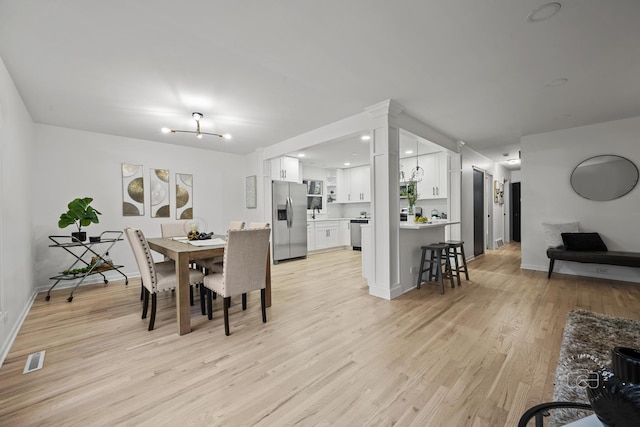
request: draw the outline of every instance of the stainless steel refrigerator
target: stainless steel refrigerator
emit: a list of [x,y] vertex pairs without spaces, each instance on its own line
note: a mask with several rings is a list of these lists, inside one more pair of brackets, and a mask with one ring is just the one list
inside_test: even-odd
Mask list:
[[272,181],[272,223],[273,259],[275,264],[283,260],[307,256],[307,191],[305,185],[291,182]]

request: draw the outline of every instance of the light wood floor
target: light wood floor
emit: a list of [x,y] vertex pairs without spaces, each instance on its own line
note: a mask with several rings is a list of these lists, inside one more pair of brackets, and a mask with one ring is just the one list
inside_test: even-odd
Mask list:
[[[513,426],[527,407],[550,400],[562,333],[568,311],[577,308],[640,320],[640,285],[559,275],[548,281],[544,272],[520,271],[519,245],[511,244],[470,262],[471,281],[440,296],[438,288],[429,285],[390,302],[369,296],[365,282],[360,276],[359,252],[341,251],[310,256],[307,260],[273,265],[273,307],[268,310],[268,323],[262,324],[259,311],[259,293],[250,294],[246,313],[236,303],[231,310],[231,336],[225,338],[219,298],[212,322],[199,315],[197,303],[193,311],[193,333],[180,337],[176,333],[174,299],[170,292],[160,296],[156,330],[147,332],[147,321],[140,320],[139,281],[82,287],[71,304],[66,301],[68,290],[54,291],[49,302],[39,295],[0,372],[0,426],[222,425],[227,426]],[[22,372],[28,354],[45,349],[46,355],[44,369],[23,376]]]

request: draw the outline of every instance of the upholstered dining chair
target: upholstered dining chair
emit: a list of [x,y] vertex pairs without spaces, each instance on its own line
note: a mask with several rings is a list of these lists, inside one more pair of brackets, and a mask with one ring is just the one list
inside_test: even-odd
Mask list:
[[265,222],[250,222],[247,228],[249,229],[258,228],[270,228],[270,224]]
[[[188,232],[190,225],[188,221],[184,221],[180,222],[175,222],[161,223],[161,235],[163,238],[182,237],[187,237]],[[193,287],[190,287],[190,305],[193,306],[194,304],[194,296]],[[201,295],[201,309],[203,316],[205,313],[205,308],[204,297],[205,296]],[[165,256],[163,261],[169,261],[170,259]],[[192,263],[192,267],[196,267],[195,263]]]
[[[154,262],[148,243],[142,231],[128,226],[124,231],[133,251],[141,275],[142,283],[145,288],[143,307],[142,320],[147,317],[149,298],[151,294],[152,305],[151,306],[151,317],[149,323],[149,331],[153,330],[155,321],[157,302],[157,293],[163,291],[168,291],[177,287],[177,283],[175,265],[174,261]],[[189,282],[191,286],[199,285],[201,290],[201,295],[205,294],[203,287],[203,273],[195,269],[189,269]]]
[[[222,271],[223,260],[223,256],[216,256],[216,257],[200,260],[197,261],[197,266],[204,270],[205,276],[211,272],[221,273]],[[228,230],[238,230],[243,229],[245,223],[242,221],[231,221],[228,226]]]
[[189,229],[189,223],[185,221],[181,222],[160,223],[161,229],[161,233],[162,237],[187,237]]
[[255,229],[228,230],[224,255],[223,269],[222,273],[216,273],[205,276],[204,283],[207,293],[207,304],[208,318],[212,320],[213,314],[212,292],[216,293],[224,298],[223,306],[224,312],[225,334],[229,335],[229,310],[231,296],[243,294],[243,310],[246,310],[246,293],[260,289],[261,297],[262,321],[266,324],[266,274],[270,229],[265,228]]

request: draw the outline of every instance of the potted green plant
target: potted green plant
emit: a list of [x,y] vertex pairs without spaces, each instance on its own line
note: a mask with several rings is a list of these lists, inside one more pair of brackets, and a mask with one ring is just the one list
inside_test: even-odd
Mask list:
[[[412,171],[410,178],[406,182],[406,189],[402,189],[400,192],[401,196],[406,198],[408,203],[407,221],[413,221],[414,215],[414,207],[417,200],[419,196],[417,189],[418,177],[417,177],[419,169],[417,168]],[[404,172],[401,172],[401,176],[404,180]]]
[[99,223],[98,215],[102,214],[90,205],[94,198],[86,197],[84,198],[77,198],[71,201],[68,205],[68,211],[61,214],[57,225],[61,228],[65,228],[70,225],[75,225],[79,231],[72,233],[72,236],[75,240],[83,242],[86,240],[86,232],[82,232],[82,227],[86,227],[92,223]]

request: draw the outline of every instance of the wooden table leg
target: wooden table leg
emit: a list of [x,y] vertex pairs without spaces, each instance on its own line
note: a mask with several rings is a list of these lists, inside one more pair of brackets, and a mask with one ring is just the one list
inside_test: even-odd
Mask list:
[[190,293],[189,286],[189,253],[180,253],[177,260],[175,261],[176,267],[176,272],[178,283],[178,288],[176,294],[176,306],[178,329],[178,334],[183,335],[191,332],[190,317],[190,304],[189,297]]

